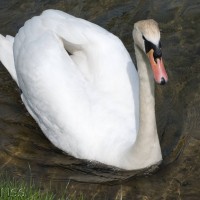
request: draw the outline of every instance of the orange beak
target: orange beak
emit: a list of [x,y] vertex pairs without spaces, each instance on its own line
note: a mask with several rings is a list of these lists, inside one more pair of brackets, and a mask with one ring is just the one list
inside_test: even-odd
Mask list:
[[151,65],[154,76],[155,81],[159,84],[164,84],[168,81],[168,77],[165,69],[164,66],[162,59],[162,57],[160,58],[156,58],[156,60],[155,60],[153,55],[154,51],[152,48],[147,54]]

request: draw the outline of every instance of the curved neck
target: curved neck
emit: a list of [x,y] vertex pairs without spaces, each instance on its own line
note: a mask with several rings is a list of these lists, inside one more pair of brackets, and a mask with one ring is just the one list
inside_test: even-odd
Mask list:
[[154,80],[153,75],[149,61],[146,55],[135,45],[135,51],[138,69],[140,93],[139,97],[140,103],[139,114],[140,112],[139,119],[139,131],[135,143],[133,147],[133,152],[135,159],[135,163],[137,163],[138,168],[146,167],[156,163],[162,159],[159,141],[158,139],[156,123],[155,110],[154,86]]
[[155,134],[157,135],[156,121],[155,114],[155,108],[154,87],[154,80],[152,70],[147,57],[137,46],[135,46],[135,50],[137,61],[139,79],[140,95],[139,94],[140,106],[139,111],[140,115],[139,117],[140,121],[138,137],[137,138],[137,142],[143,143],[149,138],[151,139]]

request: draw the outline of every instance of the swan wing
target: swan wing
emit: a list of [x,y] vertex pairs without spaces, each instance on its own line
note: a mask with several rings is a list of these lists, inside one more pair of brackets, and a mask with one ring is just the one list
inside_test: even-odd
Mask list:
[[[119,154],[125,153],[130,146],[134,143],[138,127],[138,91],[138,78],[134,66],[128,53],[120,40],[115,36],[98,26],[81,19],[74,17],[60,11],[49,10],[44,12],[41,16],[35,17],[27,21],[16,36],[14,44],[14,54],[16,69],[19,85],[22,91],[22,99],[28,110],[40,126],[44,133],[51,141],[55,145],[61,149],[77,157],[95,160],[106,163],[110,163],[110,159],[118,159]],[[115,151],[111,151],[114,147]]]

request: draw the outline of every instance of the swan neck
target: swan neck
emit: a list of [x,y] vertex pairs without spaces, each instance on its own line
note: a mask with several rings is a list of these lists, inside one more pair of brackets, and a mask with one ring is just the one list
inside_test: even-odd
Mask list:
[[149,61],[146,55],[135,45],[135,51],[138,69],[139,81],[140,93],[139,97],[140,101],[139,116],[139,131],[137,136],[136,143],[135,145],[143,148],[146,146],[147,148],[150,144],[154,143],[156,137],[156,143],[157,141],[157,129],[156,125],[155,108],[154,87],[154,80],[153,75]]

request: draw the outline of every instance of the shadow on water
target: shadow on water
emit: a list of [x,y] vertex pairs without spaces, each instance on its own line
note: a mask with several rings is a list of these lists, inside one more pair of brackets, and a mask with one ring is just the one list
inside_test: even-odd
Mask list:
[[98,2],[90,0],[85,1],[59,0],[54,1],[48,0],[43,1],[39,0],[32,1],[12,0],[0,0],[0,33],[5,34],[15,35],[24,22],[31,17],[39,14],[45,9],[49,8],[60,9],[98,24],[120,37],[135,61],[132,38],[131,34],[134,22],[141,19],[154,18],[159,24],[162,31],[162,44],[165,63],[169,78],[169,83],[163,87],[156,87],[156,110],[158,130],[164,159],[160,167],[139,171],[123,171],[95,163],[76,159],[63,153],[50,144],[22,104],[19,91],[4,67],[0,64],[0,166],[1,170],[9,171],[14,175],[26,178],[32,177],[38,180],[51,180],[55,188],[65,188],[69,180],[72,180],[68,189],[85,191],[89,198],[99,194],[99,199],[106,198],[120,199],[120,194],[126,199],[199,199],[200,193],[199,181],[200,177],[200,152],[199,148],[200,142],[200,75],[199,61],[200,49],[200,4],[198,0],[166,1],[155,1],[127,0],[123,1],[115,0],[102,0]]

